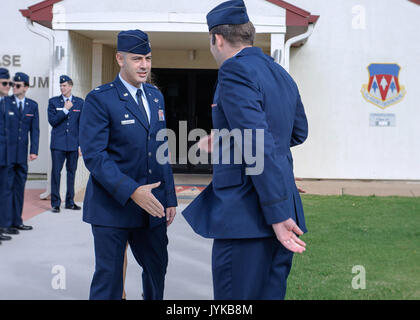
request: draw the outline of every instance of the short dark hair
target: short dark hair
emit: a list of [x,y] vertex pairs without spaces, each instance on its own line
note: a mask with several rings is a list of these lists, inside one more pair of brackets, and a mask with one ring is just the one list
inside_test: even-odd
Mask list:
[[73,81],[72,80],[68,80],[67,83],[71,86],[73,86]]
[[244,24],[234,25],[220,25],[216,26],[209,31],[212,37],[212,44],[214,45],[216,41],[215,35],[218,34],[222,36],[228,42],[233,46],[237,46],[241,44],[244,45],[253,45],[255,37],[255,28],[251,21]]

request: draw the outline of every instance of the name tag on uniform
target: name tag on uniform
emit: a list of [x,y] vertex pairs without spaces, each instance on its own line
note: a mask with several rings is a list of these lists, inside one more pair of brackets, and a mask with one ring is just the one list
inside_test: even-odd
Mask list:
[[33,115],[35,114],[26,114],[26,116],[31,117],[35,116]]
[[61,111],[64,109],[62,108],[56,108],[56,110]]
[[129,119],[131,120],[122,120],[121,123],[123,125],[134,124],[135,122],[135,120],[133,119]]
[[9,115],[12,115],[10,116],[14,115],[14,112],[10,112],[9,110]]
[[162,109],[159,109],[158,113],[159,117],[159,121],[163,121],[165,120],[164,113]]

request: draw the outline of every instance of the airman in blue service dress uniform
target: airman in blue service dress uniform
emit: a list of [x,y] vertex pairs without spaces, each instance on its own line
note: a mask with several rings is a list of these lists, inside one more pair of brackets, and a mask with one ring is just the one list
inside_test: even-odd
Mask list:
[[13,96],[8,98],[10,103],[9,118],[10,123],[8,152],[10,153],[10,165],[8,171],[8,188],[9,208],[11,211],[11,227],[21,230],[31,230],[32,226],[24,226],[22,219],[22,214],[24,199],[24,193],[28,169],[28,153],[29,139],[30,137],[29,162],[38,158],[39,138],[39,121],[38,104],[33,100],[25,97],[27,91],[29,87],[29,77],[25,73],[17,72],[13,79]]
[[[207,14],[207,21],[210,33],[210,49],[219,66],[218,81],[212,107],[213,128],[218,129],[238,129],[243,133],[246,128],[253,131],[252,141],[247,141],[256,152],[263,154],[264,168],[261,174],[247,175],[245,171],[253,166],[248,164],[222,164],[221,153],[218,164],[213,164],[213,179],[209,186],[183,211],[183,215],[196,233],[208,238],[213,238],[212,265],[214,292],[214,299],[283,299],[286,291],[286,282],[292,263],[293,252],[303,253],[306,245],[299,237],[306,229],[301,200],[295,183],[290,147],[303,143],[307,136],[307,120],[296,84],[287,72],[270,57],[264,54],[260,48],[252,47],[255,30],[248,17],[245,3],[241,0],[223,2]],[[264,141],[257,140],[257,129],[264,129]],[[233,140],[226,147],[233,149]]]
[[123,269],[124,253],[128,242],[135,258],[144,271],[142,275],[144,299],[163,299],[164,282],[168,260],[167,248],[168,240],[166,232],[175,215],[177,203],[172,172],[169,164],[161,165],[157,158],[157,149],[165,142],[156,140],[156,135],[160,129],[166,130],[164,102],[161,92],[155,87],[146,83],[151,67],[151,50],[147,34],[139,30],[131,30],[119,32],[116,57],[120,68],[120,73],[113,82],[101,86],[90,92],[86,98],[80,122],[80,134],[79,139],[84,161],[90,173],[83,206],[83,220],[92,225],[95,250],[95,270],[90,291],[90,299],[121,299],[123,290]]
[[[8,95],[10,90],[11,84],[9,71],[4,68],[0,68],[0,203],[2,206],[2,210],[0,210],[0,245],[2,241],[11,240],[11,237],[3,234],[4,233],[10,233],[8,226],[10,225],[9,212],[5,204],[7,203],[7,189],[8,165],[10,164],[8,158],[8,147],[9,125],[9,113],[8,106],[5,99]],[[11,232],[15,234],[18,232]]]
[[74,185],[79,153],[79,121],[84,101],[80,98],[72,95],[73,80],[66,75],[61,75],[59,81],[62,95],[49,99],[48,110],[48,120],[52,128],[50,145],[52,161],[51,184],[51,204],[53,212],[60,212],[60,206],[61,202],[60,193],[60,187],[61,171],[66,160],[67,182],[67,187],[65,203],[65,209],[80,210],[80,207],[74,203]]

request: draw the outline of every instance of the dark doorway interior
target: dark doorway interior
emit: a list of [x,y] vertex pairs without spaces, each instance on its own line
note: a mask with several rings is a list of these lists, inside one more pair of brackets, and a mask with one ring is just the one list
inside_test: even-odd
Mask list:
[[[212,128],[211,107],[213,96],[214,87],[217,79],[217,70],[191,69],[167,69],[153,68],[152,73],[154,82],[159,88],[164,95],[166,112],[167,127],[173,130],[177,133],[177,139],[180,139],[179,130],[179,121],[186,121],[188,133],[191,129],[199,128],[203,129],[209,134]],[[211,173],[211,164],[203,164],[193,165],[187,160],[187,164],[182,164],[178,150],[176,164],[172,165],[173,171],[180,173]],[[188,150],[192,145],[196,142],[188,142]],[[180,144],[177,140],[178,149]]]

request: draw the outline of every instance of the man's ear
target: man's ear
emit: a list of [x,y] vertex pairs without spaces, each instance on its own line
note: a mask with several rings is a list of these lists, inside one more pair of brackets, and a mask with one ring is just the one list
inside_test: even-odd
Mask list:
[[121,53],[117,52],[116,55],[116,59],[119,66],[122,67],[124,64],[124,57]]
[[215,34],[216,41],[215,44],[216,47],[221,48],[224,46],[224,40],[223,36],[219,34]]

